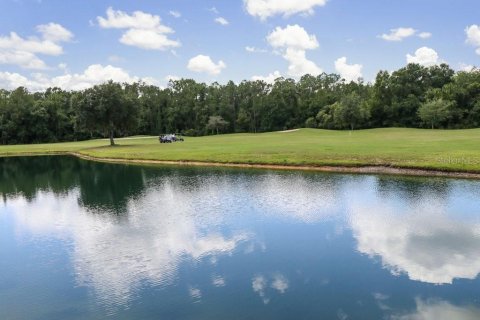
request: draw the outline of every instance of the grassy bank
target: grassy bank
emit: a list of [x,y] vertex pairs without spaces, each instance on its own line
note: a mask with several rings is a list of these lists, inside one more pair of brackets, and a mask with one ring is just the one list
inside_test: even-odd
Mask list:
[[257,134],[234,134],[204,137],[186,138],[185,142],[166,144],[160,144],[157,137],[136,137],[116,140],[118,146],[110,147],[107,140],[95,140],[80,142],[28,145],[0,146],[0,156],[43,154],[73,152],[92,157],[103,158],[150,160],[183,161],[284,165],[319,166],[325,165],[340,166],[365,166],[370,165],[428,169],[464,172],[480,172],[480,129],[462,130],[431,130],[392,128],[353,131],[355,132],[306,129],[289,132],[277,132]]

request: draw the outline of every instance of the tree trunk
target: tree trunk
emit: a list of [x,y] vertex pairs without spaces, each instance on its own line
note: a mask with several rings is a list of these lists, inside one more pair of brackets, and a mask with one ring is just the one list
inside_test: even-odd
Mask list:
[[112,129],[110,129],[110,137],[109,135],[110,141],[110,146],[114,146],[115,145],[114,138],[114,130]]

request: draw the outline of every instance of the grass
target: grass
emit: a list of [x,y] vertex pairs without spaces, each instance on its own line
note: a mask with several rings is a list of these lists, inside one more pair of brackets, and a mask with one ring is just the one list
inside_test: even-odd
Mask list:
[[302,129],[291,132],[276,132],[256,134],[232,134],[202,137],[187,137],[185,142],[166,144],[160,144],[157,137],[138,137],[122,139],[116,139],[117,146],[111,148],[105,139],[77,142],[26,145],[0,146],[0,156],[45,154],[75,152],[91,157],[125,159],[183,161],[259,164],[319,166],[323,165],[346,166],[357,166],[376,165],[464,172],[480,172],[480,129],[458,130],[433,130],[393,128],[352,131],[336,131],[313,129]]

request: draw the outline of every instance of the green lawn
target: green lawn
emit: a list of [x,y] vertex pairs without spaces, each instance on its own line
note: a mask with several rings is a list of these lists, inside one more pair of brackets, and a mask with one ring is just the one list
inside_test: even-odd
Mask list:
[[456,171],[471,171],[480,172],[480,129],[462,130],[432,130],[393,128],[352,131],[336,131],[312,129],[303,129],[292,132],[278,132],[255,134],[233,134],[203,137],[187,137],[185,142],[166,144],[160,144],[157,137],[138,137],[116,140],[118,146],[110,147],[107,140],[96,140],[80,142],[28,145],[0,146],[0,156],[31,154],[41,154],[75,152],[94,157],[107,158],[154,160],[173,160],[236,163],[294,165],[340,165],[344,166],[385,165],[409,168],[423,168]]

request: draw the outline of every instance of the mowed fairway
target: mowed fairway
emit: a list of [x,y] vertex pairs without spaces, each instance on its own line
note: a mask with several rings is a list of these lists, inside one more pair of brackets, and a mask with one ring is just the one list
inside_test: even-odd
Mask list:
[[352,131],[337,131],[313,129],[301,129],[296,131],[253,134],[234,134],[200,137],[187,137],[184,142],[168,144],[160,144],[157,137],[140,137],[116,139],[117,146],[113,147],[108,146],[108,141],[104,139],[80,142],[28,145],[0,146],[0,156],[43,154],[76,152],[90,157],[141,160],[192,161],[230,163],[318,166],[324,165],[355,166],[380,165],[407,168],[417,168],[453,171],[469,171],[480,172],[480,129],[460,130],[432,130],[392,128]]

